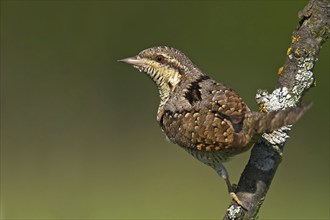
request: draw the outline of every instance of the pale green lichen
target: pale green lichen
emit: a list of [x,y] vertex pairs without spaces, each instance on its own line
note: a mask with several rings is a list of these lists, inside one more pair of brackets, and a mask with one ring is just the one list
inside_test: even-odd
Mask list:
[[314,66],[315,60],[312,58],[309,57],[305,58],[300,58],[297,67],[298,65],[297,75],[296,73],[294,85],[292,91],[292,92],[296,97],[297,101],[299,100],[305,90],[309,89],[312,85],[314,81],[313,73],[312,70]]
[[236,206],[236,207],[233,205],[231,205],[227,210],[227,214],[228,218],[233,220],[238,218],[241,211],[241,207],[240,206]]
[[[298,60],[297,71],[293,85],[291,90],[285,87],[275,89],[270,95],[266,90],[258,90],[256,96],[256,100],[258,104],[263,106],[263,107],[267,112],[272,111],[283,109],[290,107],[294,107],[298,103],[302,96],[304,91],[305,91],[311,87],[314,81],[313,73],[312,70],[314,66],[315,60],[309,57],[304,58],[299,58]],[[291,126],[286,126],[271,133],[263,134],[263,138],[265,138],[268,142],[274,146],[284,144],[289,137],[288,132]],[[281,153],[280,148],[277,152]]]

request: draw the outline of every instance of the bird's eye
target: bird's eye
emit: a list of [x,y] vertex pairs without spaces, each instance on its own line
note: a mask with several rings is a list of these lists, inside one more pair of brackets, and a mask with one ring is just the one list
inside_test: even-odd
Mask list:
[[165,58],[163,58],[165,57],[161,55],[157,55],[156,58],[157,61],[159,62],[163,62]]

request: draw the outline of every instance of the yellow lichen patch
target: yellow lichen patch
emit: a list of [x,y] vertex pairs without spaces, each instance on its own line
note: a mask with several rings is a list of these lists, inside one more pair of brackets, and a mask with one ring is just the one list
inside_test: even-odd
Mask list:
[[203,144],[199,144],[196,146],[197,150],[202,150],[202,148]]
[[297,47],[294,52],[296,55],[299,55],[299,47]]
[[261,103],[260,105],[259,103],[259,112],[267,112],[266,109],[265,105],[263,104],[265,103]]
[[206,146],[205,150],[207,151],[211,151],[211,146]]
[[289,55],[291,51],[291,47],[290,46],[287,50],[287,55]]
[[278,75],[281,75],[283,71],[284,67],[282,65],[278,70]]
[[293,35],[292,38],[292,44],[293,44],[298,41],[299,41],[299,36],[297,36],[297,37]]

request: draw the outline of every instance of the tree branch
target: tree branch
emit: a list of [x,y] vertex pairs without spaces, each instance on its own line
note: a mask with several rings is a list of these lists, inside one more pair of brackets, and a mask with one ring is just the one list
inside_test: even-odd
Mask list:
[[[271,94],[264,90],[259,90],[256,95],[256,100],[259,105],[261,111],[273,111],[297,105],[306,91],[313,86],[314,76],[312,71],[322,44],[329,38],[330,32],[330,0],[310,0],[303,10],[298,13],[299,23],[292,35],[292,42],[287,52],[287,56],[283,66],[279,70],[280,76],[275,89]],[[250,158],[240,178],[236,192],[239,198],[242,202],[247,210],[243,209],[233,201],[231,203],[226,212],[224,219],[255,219],[269,188],[278,166],[282,159],[282,153],[284,145],[288,137],[288,132],[291,127],[284,127],[269,134],[264,134],[257,142],[252,149]]]

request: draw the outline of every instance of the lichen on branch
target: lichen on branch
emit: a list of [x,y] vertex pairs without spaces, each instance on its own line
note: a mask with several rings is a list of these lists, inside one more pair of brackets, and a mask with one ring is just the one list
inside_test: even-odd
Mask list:
[[[304,95],[314,84],[315,78],[313,71],[322,44],[327,41],[330,35],[330,0],[310,0],[306,6],[298,13],[299,21],[298,25],[291,38],[291,44],[287,51],[287,56],[283,66],[279,70],[279,78],[275,90],[269,93],[265,90],[258,90],[256,96],[256,100],[261,111],[274,111],[298,105]],[[233,200],[226,212],[224,219],[255,219],[271,184],[273,178],[282,159],[283,148],[288,137],[288,132],[292,126],[287,126],[268,134],[264,134],[257,142],[252,149],[250,158],[240,178],[237,188],[236,193],[246,209],[241,209]]]

